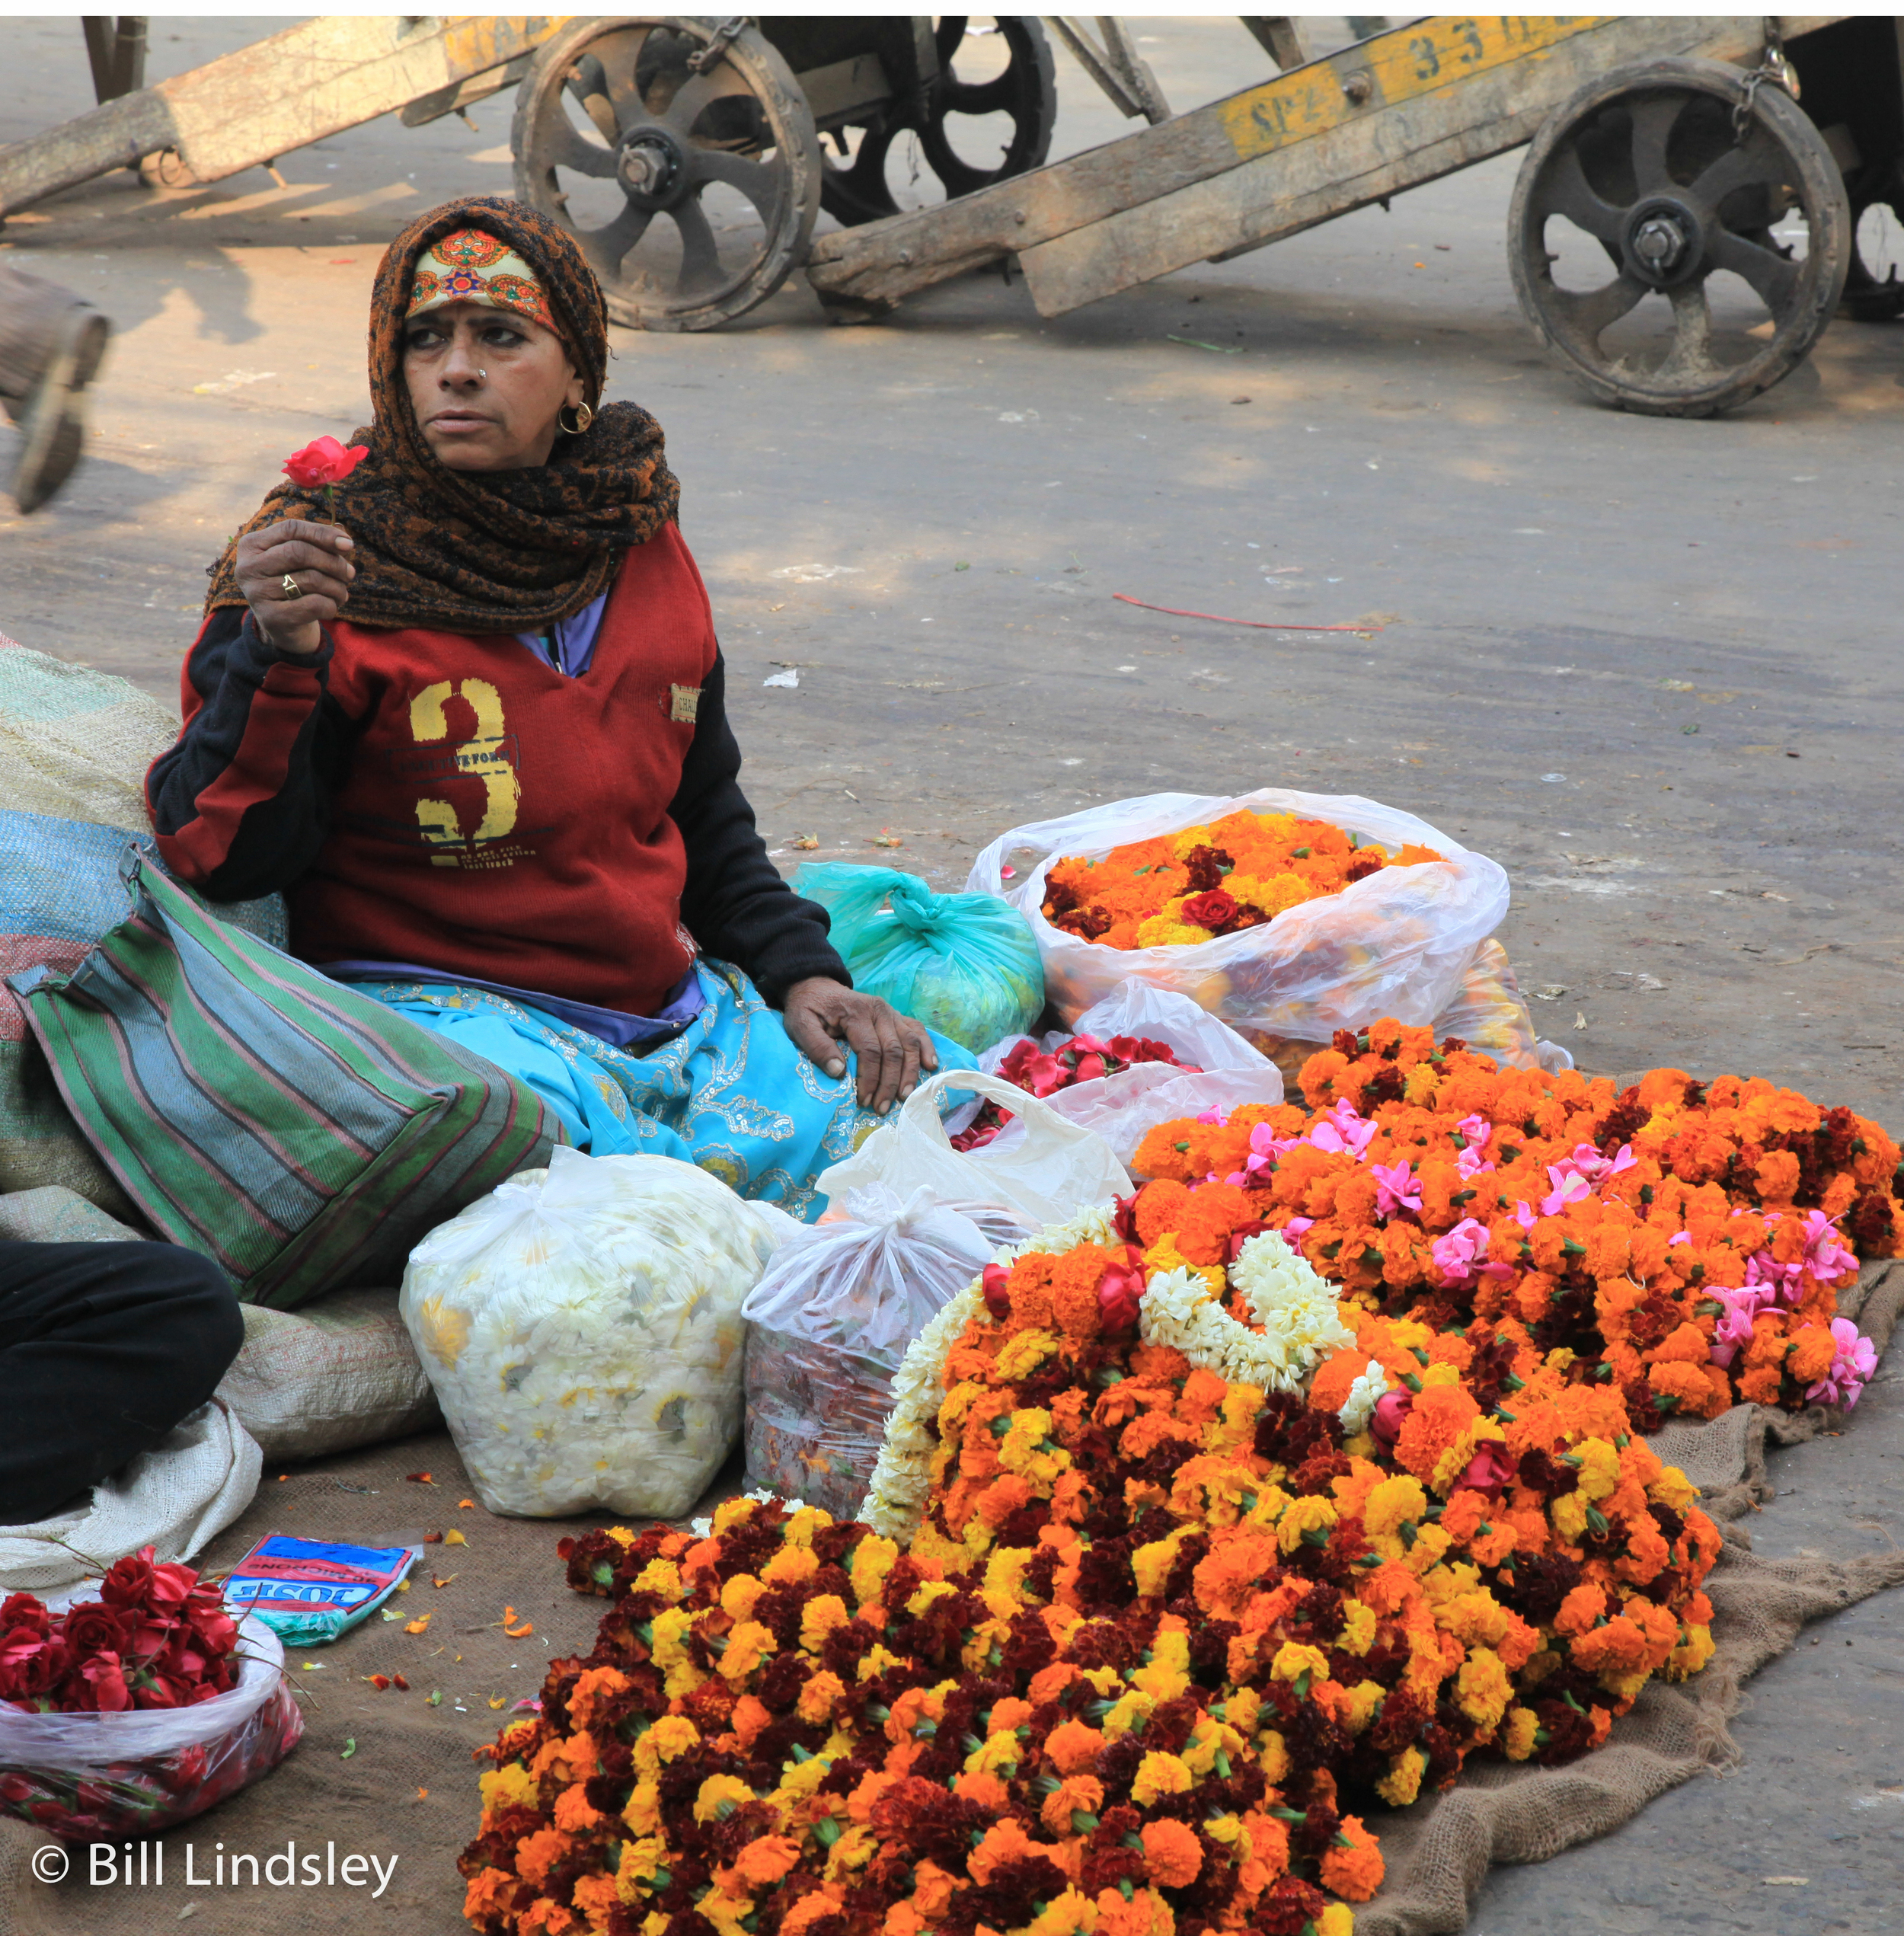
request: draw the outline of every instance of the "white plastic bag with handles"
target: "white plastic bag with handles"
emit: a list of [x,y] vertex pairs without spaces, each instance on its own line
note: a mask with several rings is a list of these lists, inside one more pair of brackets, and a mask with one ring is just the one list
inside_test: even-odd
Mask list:
[[[1413,815],[1363,798],[1263,789],[1228,799],[1168,792],[1120,801],[1009,831],[979,855],[966,886],[1003,897],[1024,915],[1039,943],[1050,1002],[1070,1024],[1131,976],[1184,995],[1237,1030],[1325,1045],[1337,1029],[1359,1028],[1388,1015],[1410,1025],[1431,1025],[1460,987],[1478,947],[1506,912],[1509,885],[1502,868]],[[1120,845],[1177,832],[1243,810],[1327,821],[1393,852],[1409,842],[1434,848],[1445,860],[1379,871],[1334,893],[1289,909],[1269,924],[1196,944],[1110,950],[1053,927],[1041,912],[1049,866],[1068,855],[1101,858]]]
[[[1002,1204],[1021,1212],[1033,1227],[1066,1219],[1085,1206],[1107,1204],[1132,1188],[1128,1173],[1104,1140],[1003,1078],[981,1072],[944,1071],[918,1085],[893,1120],[870,1134],[854,1154],[820,1174],[815,1187],[831,1200],[881,1184],[903,1199],[924,1188],[944,1202],[966,1200]],[[947,1090],[964,1091],[997,1101],[1024,1125],[1007,1149],[993,1145],[966,1154],[953,1149],[939,1115],[939,1097]]]
[[[1285,1099],[1283,1078],[1274,1064],[1236,1032],[1184,995],[1131,976],[1078,1018],[1074,1029],[1049,1032],[1042,1041],[1049,1053],[1079,1033],[1108,1040],[1123,1035],[1164,1042],[1191,1070],[1161,1062],[1139,1063],[1057,1091],[1042,1100],[1054,1113],[1103,1138],[1121,1164],[1129,1166],[1148,1130],[1158,1123],[1217,1110],[1226,1114],[1246,1104],[1275,1105]],[[1020,1131],[1015,1120],[973,1155],[1008,1155]],[[980,1067],[992,1072],[1023,1037],[1013,1037],[984,1053]],[[947,1119],[947,1136],[959,1134],[977,1112],[977,1103]]]

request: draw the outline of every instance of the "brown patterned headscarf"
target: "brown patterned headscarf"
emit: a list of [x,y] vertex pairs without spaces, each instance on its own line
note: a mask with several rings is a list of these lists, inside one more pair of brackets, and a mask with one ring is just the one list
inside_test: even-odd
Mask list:
[[[374,423],[351,436],[371,453],[337,489],[337,517],[354,540],[356,573],[344,615],[352,624],[390,628],[422,625],[474,634],[527,631],[580,611],[609,587],[627,547],[644,542],[677,513],[679,486],[665,462],[663,433],[651,415],[631,402],[600,404],[607,353],[606,314],[600,286],[571,236],[526,204],[503,197],[469,196],[444,205],[420,217],[388,245],[372,296],[368,358]],[[442,236],[474,227],[497,238],[532,268],[583,382],[594,420],[580,436],[560,433],[545,465],[508,471],[458,472],[438,461],[417,426],[401,370],[404,328],[419,258]],[[237,536],[287,517],[327,518],[323,493],[286,483],[275,488]],[[206,609],[246,603],[235,577],[236,537],[212,570]]]

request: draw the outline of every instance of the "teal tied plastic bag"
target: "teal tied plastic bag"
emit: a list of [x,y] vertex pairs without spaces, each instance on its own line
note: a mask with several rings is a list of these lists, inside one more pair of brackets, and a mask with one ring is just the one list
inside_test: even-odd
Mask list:
[[1028,1031],[1043,1010],[1045,998],[1043,968],[1036,941],[1025,918],[998,897],[981,893],[937,894],[919,877],[896,870],[821,862],[800,865],[791,878],[793,890],[826,907],[832,920],[832,938],[855,978],[855,985],[976,1053],[1006,1037]]

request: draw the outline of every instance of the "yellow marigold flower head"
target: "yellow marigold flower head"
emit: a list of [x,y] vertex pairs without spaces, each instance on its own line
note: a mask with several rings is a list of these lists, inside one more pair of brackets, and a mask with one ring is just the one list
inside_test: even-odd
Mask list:
[[1456,1674],[1456,1704],[1468,1717],[1484,1728],[1491,1728],[1499,1723],[1512,1697],[1513,1685],[1500,1657],[1489,1647],[1474,1647]]
[[669,1560],[657,1557],[649,1561],[633,1583],[633,1590],[638,1593],[652,1592],[671,1599],[679,1597],[683,1588],[677,1566]]
[[728,1635],[727,1646],[718,1658],[718,1670],[724,1679],[736,1684],[744,1680],[778,1650],[772,1631],[759,1623],[744,1619]]
[[1460,1372],[1452,1363],[1443,1361],[1433,1363],[1422,1369],[1419,1375],[1424,1389],[1458,1385],[1460,1382]]
[[817,1652],[828,1634],[851,1617],[842,1599],[835,1594],[821,1594],[807,1600],[802,1609],[800,1637],[801,1647],[810,1652]]
[[685,1643],[687,1635],[694,1624],[692,1616],[682,1609],[673,1606],[656,1615],[651,1624],[652,1634],[651,1656],[656,1665],[665,1671],[687,1660]]
[[1137,1548],[1131,1555],[1131,1564],[1139,1593],[1144,1597],[1155,1597],[1161,1594],[1190,1529],[1186,1525],[1164,1538]]
[[1676,1467],[1667,1467],[1647,1490],[1649,1500],[1682,1513],[1697,1500],[1698,1493],[1682,1470]]
[[1335,1644],[1342,1650],[1359,1656],[1366,1653],[1378,1631],[1378,1618],[1372,1609],[1359,1600],[1350,1600],[1345,1606],[1345,1625]]
[[653,1778],[660,1768],[697,1745],[701,1738],[695,1724],[685,1716],[666,1715],[658,1720],[644,1732],[634,1744],[632,1757],[638,1775]]
[[1014,1732],[992,1735],[966,1758],[964,1765],[966,1771],[992,1773],[1008,1781],[1025,1752]]
[[1420,1482],[1411,1475],[1401,1474],[1380,1481],[1369,1492],[1364,1513],[1365,1529],[1370,1539],[1395,1536],[1404,1522],[1420,1522],[1426,1512],[1428,1498]]
[[1700,1625],[1689,1628],[1686,1640],[1673,1650],[1663,1671],[1668,1680],[1683,1679],[1701,1669],[1716,1649],[1709,1625]]
[[1283,1736],[1279,1731],[1266,1730],[1259,1739],[1257,1746],[1257,1762],[1266,1780],[1271,1786],[1280,1785],[1289,1774],[1292,1764]]
[[1418,1748],[1409,1747],[1392,1759],[1388,1775],[1375,1783],[1377,1794],[1391,1806],[1398,1808],[1408,1806],[1417,1799],[1427,1762],[1426,1755]]
[[716,1536],[722,1534],[731,1526],[753,1516],[760,1503],[743,1494],[725,1500],[717,1506],[712,1517],[712,1529]]
[[1293,1682],[1307,1671],[1317,1682],[1327,1678],[1328,1666],[1327,1655],[1316,1647],[1285,1640],[1279,1648],[1271,1665],[1272,1678]]
[[1126,1690],[1114,1703],[1100,1725],[1107,1740],[1114,1740],[1131,1732],[1137,1720],[1147,1720],[1156,1705],[1154,1696],[1141,1689],[1132,1688]]
[[1318,1936],[1353,1936],[1354,1913],[1347,1904],[1337,1901],[1327,1906],[1316,1923]]
[[692,1809],[695,1819],[704,1823],[724,1819],[734,1809],[757,1798],[749,1784],[734,1776],[722,1774],[709,1776],[701,1784]]
[[1277,1539],[1279,1549],[1286,1554],[1294,1553],[1300,1545],[1305,1532],[1319,1529],[1326,1533],[1336,1525],[1339,1515],[1334,1500],[1325,1495],[1302,1495],[1291,1500],[1277,1523]]
[[1223,1703],[1225,1723],[1236,1728],[1246,1738],[1254,1733],[1260,1709],[1261,1697],[1254,1688],[1241,1687],[1227,1695]]
[[1352,1733],[1359,1734],[1369,1725],[1384,1698],[1385,1690],[1378,1683],[1365,1679],[1349,1690],[1349,1701],[1343,1722]]
[[1582,1461],[1577,1482],[1578,1490],[1584,1499],[1594,1503],[1609,1496],[1619,1484],[1619,1455],[1615,1447],[1603,1439],[1589,1437],[1573,1448],[1574,1455]]
[[647,1779],[637,1782],[621,1813],[624,1823],[638,1837],[658,1835],[661,1831],[659,1791],[656,1781]]
[[1518,1762],[1528,1759],[1535,1749],[1538,1718],[1532,1709],[1516,1705],[1508,1710],[1500,1742],[1509,1760]]
[[787,1547],[810,1548],[816,1533],[835,1524],[832,1514],[816,1506],[803,1506],[791,1516],[783,1529],[783,1538]]
[[1098,1914],[1095,1903],[1074,1886],[1067,1886],[1027,1927],[1029,1936],[1090,1936],[1095,1928]]
[[1211,830],[1208,826],[1200,824],[1185,829],[1172,838],[1171,848],[1173,861],[1180,866],[1184,863],[1191,852],[1198,846],[1213,844]]
[[780,1785],[771,1798],[784,1810],[816,1793],[832,1765],[832,1757],[823,1753],[798,1763],[790,1759],[781,1765]]
[[906,1602],[906,1612],[915,1618],[922,1616],[937,1600],[953,1595],[957,1589],[944,1580],[927,1581],[918,1587]]
[[769,1585],[798,1584],[811,1577],[819,1569],[819,1561],[810,1547],[789,1544],[784,1545],[762,1570],[761,1578]]
[[1570,1544],[1579,1544],[1587,1530],[1586,1503],[1577,1491],[1563,1494],[1553,1500],[1550,1510],[1554,1526]]
[[539,1798],[539,1780],[519,1762],[500,1766],[481,1775],[478,1784],[484,1821],[506,1808],[516,1806],[536,1807]]
[[885,1578],[899,1557],[899,1549],[894,1541],[875,1534],[863,1538],[854,1550],[849,1576],[857,1602],[863,1605],[878,1597]]
[[1132,1800],[1138,1808],[1145,1808],[1162,1795],[1185,1792],[1195,1784],[1190,1770],[1177,1755],[1153,1750],[1146,1753],[1132,1781]]
[[799,1718],[811,1725],[818,1725],[831,1718],[835,1703],[845,1690],[839,1676],[826,1669],[816,1672],[801,1690],[795,1708]]
[[767,1589],[762,1580],[749,1573],[740,1573],[727,1581],[721,1589],[719,1602],[723,1610],[735,1621],[744,1621],[750,1617],[754,1605]]
[[[1040,1407],[1015,1410],[1010,1415],[1009,1428],[998,1447],[998,1461],[1008,1471],[1023,1471],[1035,1456],[1040,1441],[1049,1436],[1053,1422],[1050,1413]],[[1036,1334],[1026,1333],[1012,1341],[1014,1345]],[[1001,1353],[999,1362],[1002,1369],[1005,1353]]]

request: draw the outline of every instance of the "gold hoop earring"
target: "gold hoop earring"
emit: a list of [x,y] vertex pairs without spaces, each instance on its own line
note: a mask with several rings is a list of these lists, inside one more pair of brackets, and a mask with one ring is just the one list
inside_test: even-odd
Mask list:
[[579,436],[586,433],[593,421],[595,414],[591,407],[584,401],[564,408],[571,411],[575,420],[572,423],[564,420],[563,411],[558,411],[557,426],[567,434]]

